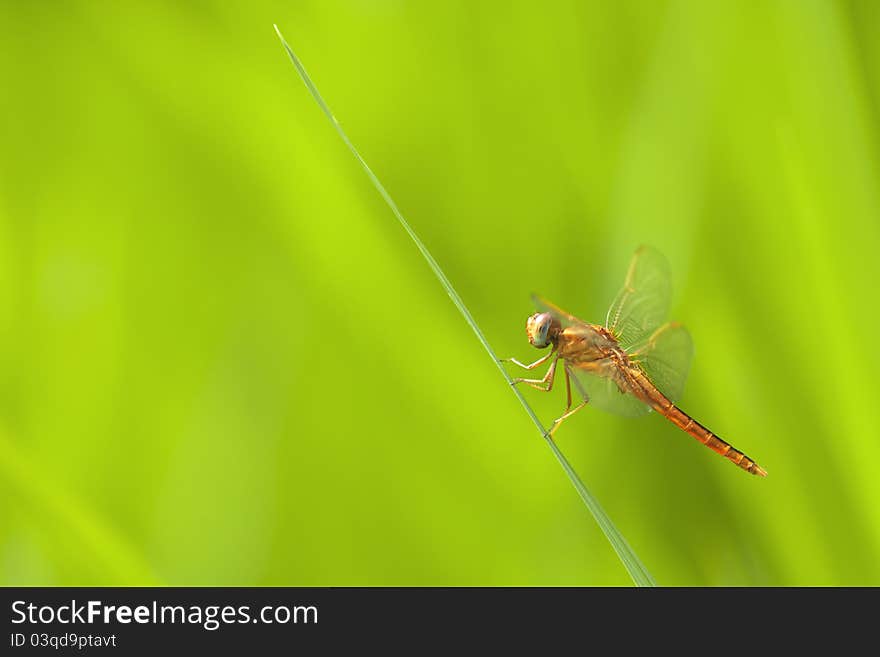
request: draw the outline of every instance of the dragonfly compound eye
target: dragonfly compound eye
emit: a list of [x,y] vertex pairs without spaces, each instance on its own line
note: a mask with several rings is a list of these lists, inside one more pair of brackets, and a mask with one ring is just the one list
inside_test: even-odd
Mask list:
[[548,339],[549,331],[552,321],[552,316],[548,313],[536,313],[528,318],[526,327],[528,338],[531,344],[537,348],[545,348],[550,344]]

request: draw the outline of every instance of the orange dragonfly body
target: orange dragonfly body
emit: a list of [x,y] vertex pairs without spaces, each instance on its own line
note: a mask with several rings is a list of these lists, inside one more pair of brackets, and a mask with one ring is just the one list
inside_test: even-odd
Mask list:
[[[506,359],[528,370],[550,361],[546,375],[541,379],[514,378],[514,383],[525,383],[543,391],[551,391],[560,360],[564,372],[568,402],[565,411],[550,427],[551,436],[562,422],[589,403],[607,411],[628,416],[637,416],[654,410],[711,449],[752,474],[766,476],[767,472],[747,456],[720,438],[679,408],[674,403],[682,393],[693,352],[692,342],[686,329],[678,323],[663,323],[671,296],[669,268],[665,258],[652,248],[641,247],[633,257],[624,285],[608,312],[604,326],[585,322],[540,297],[533,297],[539,311],[528,318],[526,328],[530,343],[537,348],[552,347],[546,356],[528,365],[513,359]],[[572,404],[572,381],[581,399],[577,406]]]

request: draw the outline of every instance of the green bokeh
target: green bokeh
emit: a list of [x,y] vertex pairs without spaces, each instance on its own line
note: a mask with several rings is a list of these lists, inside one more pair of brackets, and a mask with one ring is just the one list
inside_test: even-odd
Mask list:
[[[587,409],[560,430],[557,441],[658,582],[670,585],[880,585],[880,411],[877,348],[880,223],[880,4],[873,2],[528,2],[438,2],[44,3],[4,0],[0,10],[0,424],[0,584],[443,585],[628,584],[630,579],[496,369],[300,82],[272,30],[279,23],[350,135],[446,271],[499,354],[532,357],[523,330],[534,290],[596,322],[602,319],[637,244],[652,243],[669,257],[675,284],[673,316],[689,326],[697,351],[682,406],[768,469],[764,481],[738,470],[656,416],[631,421]],[[558,414],[565,396],[528,391],[529,400],[547,422]]]

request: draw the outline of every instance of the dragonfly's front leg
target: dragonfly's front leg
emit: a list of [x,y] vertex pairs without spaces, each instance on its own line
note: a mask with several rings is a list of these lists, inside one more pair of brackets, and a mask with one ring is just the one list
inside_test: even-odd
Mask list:
[[553,349],[545,356],[528,365],[524,364],[518,360],[514,358],[509,358],[501,359],[501,362],[511,362],[526,370],[530,370],[534,369],[545,362],[553,356],[555,352],[555,349]]
[[[536,389],[549,392],[553,386],[557,364],[559,360],[558,356],[551,364],[545,376],[541,379],[536,379],[516,378],[512,380],[512,384],[525,383]],[[540,360],[543,361],[541,362],[548,360],[546,359],[553,355],[552,353]]]
[[567,365],[564,365],[564,371],[566,383],[567,395],[567,404],[565,412],[553,422],[549,430],[549,435],[552,436],[564,420],[571,416],[586,405],[589,401],[588,396],[580,383],[576,377],[574,378],[576,386],[583,400],[576,406],[572,409],[571,380],[571,376]]

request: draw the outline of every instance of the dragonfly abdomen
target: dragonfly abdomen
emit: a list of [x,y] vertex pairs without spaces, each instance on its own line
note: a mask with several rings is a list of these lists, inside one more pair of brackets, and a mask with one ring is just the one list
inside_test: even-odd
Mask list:
[[673,405],[666,409],[657,408],[657,410],[677,426],[714,451],[750,473],[765,477],[767,473],[750,458],[716,435],[676,406]]
[[766,471],[758,465],[750,458],[716,435],[675,405],[667,398],[638,371],[634,377],[645,401],[655,410],[681,429],[717,453],[723,456],[739,467],[753,474],[760,476],[766,476]]

